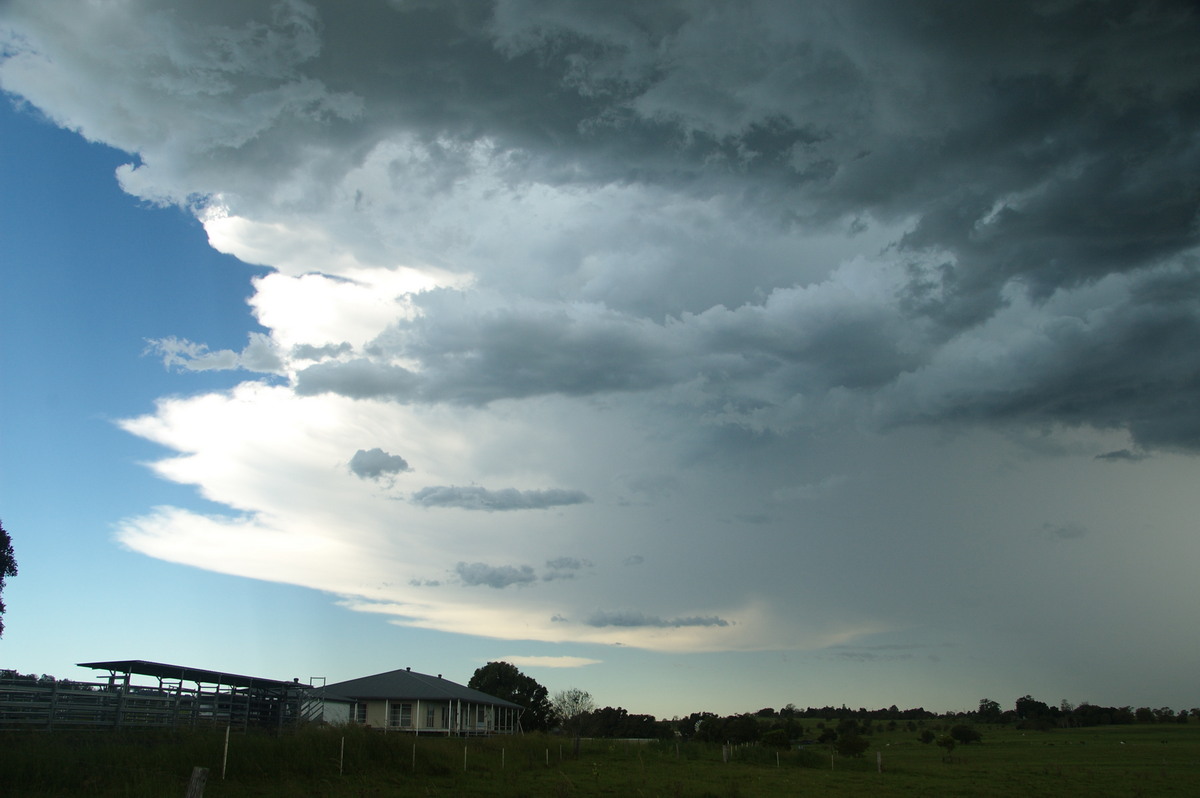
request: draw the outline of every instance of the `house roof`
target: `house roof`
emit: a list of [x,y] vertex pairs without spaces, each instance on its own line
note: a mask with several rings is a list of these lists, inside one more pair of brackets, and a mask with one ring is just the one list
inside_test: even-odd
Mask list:
[[456,683],[441,677],[415,672],[408,669],[401,669],[326,685],[326,690],[330,693],[362,700],[382,699],[395,700],[458,700],[481,704],[522,709],[520,705]]

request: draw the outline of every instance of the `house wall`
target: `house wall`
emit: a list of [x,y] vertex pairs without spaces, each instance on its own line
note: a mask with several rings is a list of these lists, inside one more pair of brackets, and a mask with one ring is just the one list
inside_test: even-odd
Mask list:
[[321,715],[320,719],[329,724],[348,724],[351,720],[351,716],[352,704],[342,702],[324,701],[321,710]]
[[[367,700],[366,705],[366,724],[372,728],[421,733],[511,733],[515,731],[516,713],[486,705],[462,703],[456,701],[378,700]],[[405,715],[400,708],[404,704],[411,705],[405,725]],[[432,724],[429,717],[429,709],[433,710]]]

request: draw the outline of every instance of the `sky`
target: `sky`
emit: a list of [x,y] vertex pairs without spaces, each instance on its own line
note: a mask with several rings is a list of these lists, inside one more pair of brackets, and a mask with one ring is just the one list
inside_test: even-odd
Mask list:
[[1196,706],[1200,410],[1200,14],[1187,2],[771,2],[325,1],[11,0],[0,6],[0,512],[21,568],[8,582],[0,667],[84,679],[75,662],[137,658],[269,677],[341,680],[406,666],[463,682],[486,661],[509,660],[550,689],[585,688],[598,703],[663,717],[798,705],[970,710],[985,698],[1181,708]]

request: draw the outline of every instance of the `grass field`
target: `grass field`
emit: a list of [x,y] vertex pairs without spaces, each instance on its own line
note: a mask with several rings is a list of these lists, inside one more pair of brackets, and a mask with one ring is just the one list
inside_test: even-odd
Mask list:
[[193,765],[211,768],[205,798],[309,796],[343,797],[426,796],[659,796],[674,798],[751,798],[786,795],[942,796],[1191,796],[1200,794],[1200,723],[1027,731],[982,727],[984,743],[956,749],[948,762],[942,749],[918,742],[912,732],[876,733],[867,755],[860,759],[832,758],[826,746],[781,752],[754,746],[735,749],[726,764],[720,745],[583,741],[578,758],[570,756],[570,741],[537,735],[485,740],[419,738],[359,730],[315,729],[280,738],[253,734],[232,734],[225,777],[221,777],[224,731],[173,734],[11,733],[0,736],[0,794],[9,798],[34,798],[70,796],[184,797]]

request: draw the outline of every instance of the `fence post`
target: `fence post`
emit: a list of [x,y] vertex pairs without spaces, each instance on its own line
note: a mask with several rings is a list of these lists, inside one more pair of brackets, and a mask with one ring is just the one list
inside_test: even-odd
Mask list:
[[52,731],[53,727],[54,717],[56,712],[58,700],[58,683],[56,679],[52,684],[50,705],[49,708],[49,713],[47,717],[47,729]]
[[227,725],[224,743],[222,767],[221,776],[222,780],[225,780],[228,755],[229,740],[230,730],[230,726]]
[[204,791],[209,771],[209,769],[195,765],[192,772],[185,798],[203,798]]

